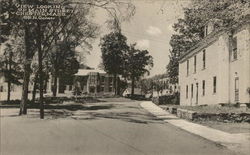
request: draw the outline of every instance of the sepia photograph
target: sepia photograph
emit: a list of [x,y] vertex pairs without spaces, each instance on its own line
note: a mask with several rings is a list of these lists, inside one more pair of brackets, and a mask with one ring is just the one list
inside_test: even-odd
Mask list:
[[250,155],[250,0],[0,0],[0,155]]

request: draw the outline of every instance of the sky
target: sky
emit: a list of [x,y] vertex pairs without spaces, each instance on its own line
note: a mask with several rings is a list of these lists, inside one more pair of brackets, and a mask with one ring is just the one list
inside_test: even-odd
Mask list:
[[[172,30],[172,25],[177,22],[177,19],[183,17],[183,7],[187,7],[191,1],[187,0],[132,0],[132,3],[135,5],[136,9],[135,15],[127,22],[123,22],[121,27],[122,33],[126,36],[128,40],[128,44],[137,43],[137,48],[142,49],[148,50],[150,54],[153,58],[154,63],[154,67],[150,71],[150,76],[166,73],[166,66],[169,61],[169,51],[171,47],[169,43],[171,35],[175,33],[173,29]],[[101,53],[99,45],[100,37],[108,33],[107,28],[105,22],[107,18],[107,14],[101,10],[97,10],[95,20],[101,26],[99,35],[93,43],[93,48],[91,52],[87,55],[85,60],[87,65],[91,67],[97,68],[101,61]]]

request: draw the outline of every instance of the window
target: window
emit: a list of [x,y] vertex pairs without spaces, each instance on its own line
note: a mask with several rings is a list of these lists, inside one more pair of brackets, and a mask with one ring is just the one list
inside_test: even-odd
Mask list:
[[188,98],[188,85],[186,85],[186,98]]
[[232,38],[232,59],[235,60],[238,58],[237,47],[237,37],[233,37],[235,38]]
[[202,95],[205,96],[205,80],[203,80],[202,83]]
[[239,79],[237,76],[235,79],[235,102],[238,102],[239,100]]
[[208,25],[206,25],[202,27],[202,33],[203,31],[202,35],[202,38],[206,37],[208,34]]
[[189,60],[187,60],[187,77],[189,74]]
[[103,84],[105,77],[104,76],[101,76],[101,81]]
[[111,85],[113,82],[113,78],[111,77],[109,77],[109,81]]
[[173,92],[173,88],[174,87],[170,86],[170,91],[168,92],[172,93]]
[[193,98],[193,84],[191,84],[191,98]]
[[194,57],[194,73],[196,73],[196,54]]
[[112,86],[109,87],[109,92],[112,92]]
[[203,65],[203,69],[207,68],[206,67],[206,50],[204,48],[203,53],[203,59],[202,57]]
[[213,93],[216,93],[216,90],[217,80],[215,75],[213,78]]
[[204,34],[205,32],[204,36],[207,36],[208,34],[208,26],[207,24],[204,28]]
[[104,92],[104,87],[102,86],[100,91],[103,92]]

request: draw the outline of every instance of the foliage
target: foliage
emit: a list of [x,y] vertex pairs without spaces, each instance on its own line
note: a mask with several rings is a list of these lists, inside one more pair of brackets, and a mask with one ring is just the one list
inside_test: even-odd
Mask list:
[[153,80],[151,79],[141,79],[139,82],[139,87],[140,87],[142,92],[145,94],[152,93],[153,87]]
[[[64,1],[58,0],[3,0],[0,2],[1,6],[0,13],[1,13],[0,20],[1,25],[0,29],[1,33],[0,40],[1,44],[9,40],[10,35],[15,39],[19,37],[22,41],[20,42],[21,46],[20,55],[23,72],[23,85],[22,100],[20,106],[20,114],[26,114],[27,110],[26,106],[28,99],[28,91],[30,80],[30,76],[32,73],[39,74],[40,98],[41,107],[43,104],[43,89],[44,81],[48,76],[48,74],[55,71],[58,72],[58,76],[62,76],[64,77],[73,75],[79,67],[79,63],[77,62],[75,48],[77,47],[81,47],[82,51],[89,51],[93,47],[91,46],[93,39],[98,35],[98,26],[92,22],[94,15],[94,9],[99,8],[106,10],[112,18],[108,21],[111,27],[113,23],[113,29],[119,29],[120,25],[120,22],[124,21],[131,17],[134,13],[134,6],[129,2],[121,2],[118,0],[88,0],[82,1],[68,0]],[[61,17],[57,17],[53,20],[24,20],[16,15],[11,13],[17,9],[15,5],[16,3],[25,4],[43,5],[56,3],[72,9],[74,11],[66,13],[68,15]],[[34,65],[31,65],[32,60]],[[57,64],[55,69],[55,64]]]
[[153,88],[158,94],[158,96],[160,92],[161,94],[164,88],[164,83],[158,80],[156,81],[154,81],[153,84]]
[[19,81],[22,77],[22,73],[21,62],[20,56],[19,58],[20,51],[16,51],[18,50],[18,47],[14,46],[15,42],[14,40],[7,40],[3,45],[3,53],[1,53],[0,66],[0,71],[3,72],[5,79],[5,81],[10,83],[13,84],[19,85],[22,83]]
[[137,85],[141,88],[144,93],[148,93],[152,91],[153,91],[153,89],[157,91],[158,93],[163,90],[164,84],[158,80],[165,78],[166,78],[169,76],[166,74],[157,74],[159,75],[155,75],[152,77],[144,79],[141,79]]
[[146,73],[150,74],[149,73],[149,69],[150,70],[152,66],[153,68],[153,59],[152,57],[147,50],[140,50],[135,48],[135,44],[131,45],[128,51],[127,57],[126,60],[126,75],[130,77],[131,79],[134,78],[138,80],[138,79]]
[[125,60],[124,60],[126,52],[127,52],[128,48],[127,43],[126,44],[127,39],[122,33],[118,32],[112,32],[108,34],[101,38],[101,43],[100,43],[102,55],[102,63],[106,72],[110,74],[122,75],[124,74]]
[[123,93],[126,89],[128,86],[128,85],[127,81],[123,80],[120,80],[119,83],[120,94],[124,94]]
[[150,74],[149,73],[149,71],[153,65],[153,57],[151,56],[147,50],[140,50],[135,48],[135,45],[137,44],[134,44],[130,46],[127,54],[125,58],[126,58],[126,64],[125,75],[127,78],[128,76],[131,81],[132,90],[131,94],[133,95],[134,92],[135,80],[140,80],[138,79],[146,73]]
[[165,104],[172,105],[178,105],[180,104],[179,95],[181,94],[177,93],[174,93],[176,94],[162,96],[154,97],[152,98],[152,102],[156,104],[163,105],[167,105]]
[[108,34],[101,38],[101,43],[100,43],[102,55],[102,62],[104,69],[107,73],[115,75],[114,76],[115,93],[117,96],[119,90],[117,80],[117,75],[124,75],[125,59],[125,55],[128,49],[127,42],[126,44],[127,39],[120,31],[116,31]]
[[61,77],[69,76],[73,75],[78,71],[79,67],[79,63],[76,58],[76,54],[75,50],[70,47],[71,45],[70,43],[64,42],[60,42],[62,43],[58,43],[58,48],[57,50],[50,53],[51,58],[50,62],[51,62],[53,66],[53,70],[57,72],[58,76]]

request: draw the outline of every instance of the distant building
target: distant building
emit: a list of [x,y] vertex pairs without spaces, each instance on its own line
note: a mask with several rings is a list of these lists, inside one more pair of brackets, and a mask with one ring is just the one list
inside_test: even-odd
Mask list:
[[[153,88],[153,96],[159,96],[168,95],[172,95],[177,92],[179,91],[178,88],[178,84],[171,84],[169,78],[163,77],[165,78],[156,79],[158,80],[153,80],[153,84],[154,82],[155,84]],[[160,88],[157,88],[158,87]]]
[[215,32],[211,26],[211,24],[205,27],[205,38],[183,55],[179,62],[179,74],[180,96],[180,105],[200,105],[207,104],[207,105],[223,103],[250,103],[250,97],[249,93],[250,85],[250,24],[248,23],[233,29],[226,29]]
[[[113,94],[115,93],[114,82],[114,78],[113,76],[108,74],[102,70],[86,69],[80,69],[79,68],[78,73],[75,74],[75,87],[77,87],[81,89],[80,91],[83,93],[88,94]],[[117,79],[118,81],[118,78]]]
[[[7,80],[6,79],[4,75],[4,73],[0,72],[0,92],[7,92],[8,86]],[[11,84],[10,89],[11,92],[17,92],[22,90],[22,85]],[[31,89],[31,86],[28,87]],[[23,80],[19,80],[20,82]]]
[[[77,87],[79,91],[83,94],[96,94],[100,95],[109,94],[111,95],[115,93],[114,82],[114,78],[113,76],[108,74],[104,71],[102,70],[98,70],[91,68],[90,67],[81,65],[80,67],[85,69],[79,69],[77,73],[70,78],[65,79],[67,78],[62,77],[57,79],[57,94],[73,94],[73,91],[75,91]],[[7,92],[7,83],[3,74],[4,73],[0,73],[0,92],[5,93]],[[54,83],[54,79],[51,74],[49,79],[47,83],[46,84],[45,93],[48,94],[52,94],[52,90]],[[13,84],[11,86],[11,92],[15,92],[11,94],[14,94],[19,93],[18,97],[19,99],[22,91],[22,85],[18,86]],[[29,85],[29,91],[30,93],[33,89],[33,82],[31,81]]]

